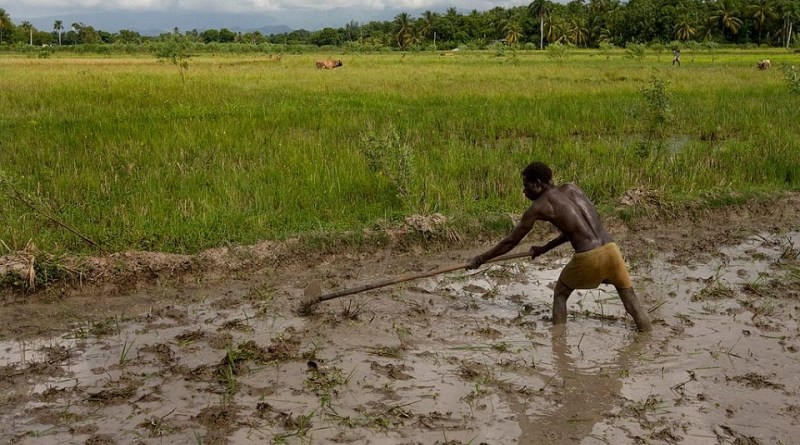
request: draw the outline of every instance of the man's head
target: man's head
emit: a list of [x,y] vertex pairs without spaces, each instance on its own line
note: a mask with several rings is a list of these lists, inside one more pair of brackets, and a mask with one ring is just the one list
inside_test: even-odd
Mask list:
[[552,171],[546,164],[537,161],[530,164],[524,168],[522,172],[523,188],[523,192],[528,199],[533,200],[538,199],[546,189],[553,185],[552,178]]

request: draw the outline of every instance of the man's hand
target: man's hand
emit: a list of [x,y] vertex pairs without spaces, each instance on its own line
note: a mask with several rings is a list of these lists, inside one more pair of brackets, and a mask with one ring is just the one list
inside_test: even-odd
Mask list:
[[476,256],[470,260],[465,269],[467,270],[471,270],[479,268],[483,263],[483,261],[481,257],[480,256]]
[[539,256],[545,253],[544,246],[532,246],[530,250],[531,259],[534,259]]

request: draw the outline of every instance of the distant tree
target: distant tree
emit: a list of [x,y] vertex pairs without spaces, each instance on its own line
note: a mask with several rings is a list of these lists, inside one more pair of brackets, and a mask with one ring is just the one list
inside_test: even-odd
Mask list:
[[76,33],[76,37],[77,43],[84,44],[98,43],[101,39],[100,35],[92,26],[86,25],[82,22],[72,23],[72,30]]
[[203,31],[199,35],[200,39],[205,43],[219,42],[219,31],[215,29],[208,29]]
[[712,17],[717,20],[723,32],[728,31],[733,35],[737,35],[743,24],[742,20],[737,17],[738,13],[735,8],[735,3],[731,0],[717,0]]
[[800,2],[793,0],[782,0],[778,8],[780,16],[782,20],[781,33],[784,43],[784,47],[788,49],[790,45],[793,32],[793,23],[800,19]]
[[259,31],[254,31],[249,33],[244,34],[243,39],[247,43],[254,45],[265,42],[266,40],[262,33]]
[[[505,39],[509,29],[509,23],[511,19],[511,12],[501,7],[496,7],[486,13],[487,26],[478,32],[480,36],[485,36],[488,34],[492,40]],[[471,20],[477,21],[476,17]]]
[[695,36],[697,30],[690,24],[688,18],[682,16],[674,28],[674,35],[675,39],[679,41],[683,41],[688,40]]
[[701,33],[703,41],[710,41],[714,36],[718,28],[717,24],[718,20],[716,16],[712,15],[705,16],[705,18],[701,26]]
[[137,32],[132,30],[122,29],[117,34],[116,39],[118,42],[128,44],[141,43],[142,39],[141,35]]
[[434,38],[434,44],[435,46],[436,28],[439,15],[437,13],[427,10],[422,15],[420,22],[421,26],[420,31],[421,36],[427,39]]
[[552,15],[547,17],[546,26],[546,38],[549,44],[558,43],[563,43],[566,39],[566,23],[562,17]]
[[537,17],[539,20],[540,49],[543,49],[543,46],[545,34],[544,30],[545,20],[549,15],[551,10],[551,6],[549,0],[534,0],[529,6],[529,8],[531,15]]
[[408,13],[403,12],[397,15],[394,22],[395,26],[394,34],[396,43],[401,50],[406,49],[413,44],[414,37],[413,32],[414,30],[412,20]]
[[222,28],[219,32],[219,39],[218,41],[222,43],[230,43],[235,41],[236,39],[236,34],[232,31],[226,28]]
[[342,44],[342,40],[338,30],[330,27],[328,27],[321,30],[312,33],[311,38],[311,43],[320,46],[325,46],[327,45],[334,46]]
[[182,83],[185,82],[185,75],[189,67],[189,59],[191,58],[190,49],[190,43],[189,39],[178,34],[169,34],[160,44],[155,46],[154,50],[154,54],[159,61],[164,62],[169,62],[178,68]]
[[590,0],[584,9],[584,13],[585,25],[588,36],[587,37],[587,45],[593,46],[597,46],[601,36],[606,28],[605,23],[607,19],[607,11],[610,7],[610,2],[607,0]]
[[3,43],[3,38],[5,33],[13,30],[14,26],[11,21],[10,17],[4,9],[0,8],[0,43]]
[[569,22],[567,26],[568,40],[573,44],[577,46],[581,45],[586,46],[588,39],[588,30],[585,24],[585,20],[581,17],[573,17]]
[[359,30],[360,26],[359,26],[358,22],[352,20],[346,24],[344,30],[344,38],[348,41],[356,41],[359,35]]
[[29,35],[29,45],[33,45],[33,30],[34,28],[32,24],[28,21],[23,21],[20,26],[23,30],[27,31]]
[[462,27],[461,24],[462,18],[461,16],[454,7],[450,7],[443,16],[440,17],[437,28],[440,32],[442,40],[453,42],[457,40],[457,34]]
[[62,33],[61,33],[64,28],[62,20],[55,20],[53,26],[54,32],[56,32],[58,36],[58,41],[60,47],[62,43]]
[[755,2],[747,6],[747,12],[753,19],[758,31],[758,36],[757,40],[759,44],[762,42],[762,32],[765,25],[769,20],[773,20],[779,18],[774,8],[773,0],[755,0]]
[[510,45],[514,45],[518,43],[523,34],[521,25],[516,21],[512,20],[507,22],[504,28],[506,42]]

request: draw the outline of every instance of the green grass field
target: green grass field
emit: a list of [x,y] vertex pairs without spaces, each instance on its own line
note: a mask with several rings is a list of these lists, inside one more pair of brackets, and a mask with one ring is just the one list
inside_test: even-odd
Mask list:
[[[573,181],[585,189],[604,212],[611,212],[624,191],[643,186],[670,202],[700,201],[711,203],[800,189],[800,96],[790,94],[781,66],[800,65],[800,54],[774,50],[684,51],[683,66],[672,68],[670,52],[650,53],[642,60],[625,58],[623,52],[572,51],[564,60],[553,60],[544,52],[458,52],[447,54],[408,54],[205,55],[191,58],[184,83],[175,65],[160,63],[152,56],[101,56],[30,58],[0,54],[0,170],[4,179],[0,201],[0,252],[24,248],[31,240],[45,252],[89,252],[93,248],[15,198],[9,183],[50,213],[113,251],[131,249],[192,253],[209,247],[323,233],[338,233],[374,226],[379,219],[397,220],[409,214],[441,212],[463,227],[498,228],[499,215],[521,212],[526,207],[518,173],[529,161],[542,160],[552,165],[558,182]],[[344,67],[331,71],[314,69],[314,60],[329,56],[344,60]],[[385,156],[389,167],[372,168],[363,149]],[[754,63],[764,58],[772,59],[773,69],[759,72]],[[642,91],[663,83],[654,101]]]

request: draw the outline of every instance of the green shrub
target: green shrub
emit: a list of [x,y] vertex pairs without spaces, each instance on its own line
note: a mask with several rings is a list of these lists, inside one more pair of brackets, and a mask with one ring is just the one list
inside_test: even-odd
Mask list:
[[625,51],[625,57],[636,60],[641,62],[644,58],[646,53],[646,48],[644,44],[634,43],[627,43]]
[[788,66],[784,68],[784,78],[787,85],[790,93],[797,95],[800,95],[800,71],[794,66]]
[[568,46],[559,42],[552,44],[548,45],[546,48],[547,57],[552,60],[561,61],[565,60],[569,55],[569,50]]
[[381,134],[374,130],[370,129],[361,134],[360,151],[364,156],[371,171],[384,177],[393,187],[399,197],[408,204],[410,197],[412,179],[414,175],[414,155],[411,149],[402,139],[398,131],[394,126],[390,126],[386,131]]

